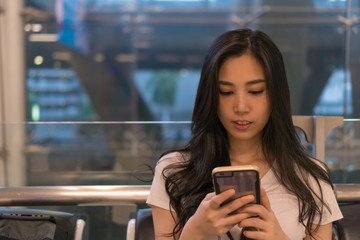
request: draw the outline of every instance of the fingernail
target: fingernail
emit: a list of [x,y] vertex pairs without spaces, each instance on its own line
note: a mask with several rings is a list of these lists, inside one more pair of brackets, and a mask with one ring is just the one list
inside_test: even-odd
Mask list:
[[254,198],[254,196],[253,195],[249,195],[247,196],[248,200],[253,200]]

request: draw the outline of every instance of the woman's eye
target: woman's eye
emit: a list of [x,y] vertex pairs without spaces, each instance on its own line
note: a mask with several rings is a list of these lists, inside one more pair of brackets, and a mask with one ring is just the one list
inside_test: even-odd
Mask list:
[[228,96],[226,95],[230,95],[234,92],[230,91],[220,91],[220,94],[223,95]]
[[264,90],[261,90],[257,91],[250,91],[248,92],[255,95],[260,94],[264,92]]

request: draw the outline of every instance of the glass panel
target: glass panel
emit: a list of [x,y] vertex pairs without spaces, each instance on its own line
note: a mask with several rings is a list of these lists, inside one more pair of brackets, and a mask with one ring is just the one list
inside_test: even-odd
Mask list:
[[[108,121],[173,119],[190,120],[202,59],[207,48],[214,38],[229,28],[230,19],[229,15],[237,3],[233,1],[111,1],[59,1],[54,12],[49,4],[44,4],[40,1],[30,0],[27,5],[43,9],[48,15],[54,14],[55,18],[39,18],[32,16],[26,25],[28,50],[28,121],[67,120],[104,120]],[[181,92],[183,88],[192,89],[192,91]],[[194,11],[188,8],[200,9]],[[159,6],[169,8],[165,10]],[[161,84],[165,81],[170,83]]]
[[[350,65],[357,66],[359,53],[357,41],[359,36],[354,30],[350,36],[350,45],[346,41],[346,32],[340,16],[346,17],[347,1],[340,0],[288,1],[234,1],[201,0],[195,1],[165,1],[151,0],[129,1],[122,0],[114,1],[61,1],[60,5],[31,0],[28,5],[54,14],[54,18],[40,18],[33,16],[26,24],[28,51],[28,119],[33,121],[84,120],[129,121],[190,121],[203,57],[208,46],[219,34],[229,29],[244,27],[258,28],[268,33],[278,45],[284,56],[292,97],[293,115],[343,115],[346,110],[355,116],[359,110],[357,95],[356,67],[351,67],[347,72],[345,64],[345,46],[350,46]],[[82,128],[90,126],[81,124],[64,128],[36,125],[32,126],[29,143],[33,144],[39,141],[35,137],[45,132],[50,135],[47,141],[58,143],[50,147],[56,152],[53,162],[61,162],[61,166],[55,166],[57,170],[81,169],[77,174],[87,171],[100,171],[117,170],[119,166],[129,169],[135,168],[118,161],[120,150],[112,146],[132,142],[135,134],[137,141],[143,141],[140,136],[146,131],[143,126],[90,125],[96,139],[91,143],[102,149],[99,153],[105,160],[100,163],[84,164],[80,161],[70,162],[69,166],[61,160],[69,157],[60,154],[71,152],[75,139],[81,138]],[[178,132],[165,124],[154,133],[158,145],[149,147],[145,162],[156,159],[153,154],[169,149],[161,145],[168,138],[189,138],[189,131]],[[351,12],[354,16],[358,12],[358,1],[352,1]],[[42,158],[41,154],[32,153],[31,159]],[[313,147],[303,141],[310,152]],[[63,134],[69,134],[67,140],[63,139]],[[65,14],[60,11],[65,8],[69,10]]]
[[358,32],[358,21],[360,5],[359,1],[349,1],[344,1],[348,11],[340,16],[339,19],[344,22],[346,21],[348,25],[339,28],[339,32],[343,33],[345,37],[345,52],[344,50],[346,75],[343,70],[344,80],[342,85],[333,96],[339,96],[339,94],[343,96],[343,109],[345,117],[355,117],[352,119],[346,119],[342,127],[337,128],[332,131],[327,139],[326,160],[331,170],[334,182],[343,183],[360,183],[359,172],[359,154],[358,150],[360,145],[360,120],[358,119],[360,115],[359,94],[360,89],[359,58],[360,51],[359,44],[360,36]]
[[[353,0],[351,1],[349,17],[352,23],[351,27],[349,30],[349,68],[350,76],[349,81],[351,84],[351,89],[352,115],[348,115],[358,119],[360,116],[360,68],[359,70],[360,62],[360,48],[359,44],[360,40],[360,30],[359,26],[360,12],[360,0]],[[356,132],[358,135],[358,139],[359,137],[360,131],[359,127]],[[357,125],[358,128],[360,125]]]
[[[84,122],[80,123],[72,122],[64,122],[48,123],[43,122],[39,123],[25,123],[9,124],[3,123],[1,126],[8,137],[15,136],[13,145],[7,145],[7,162],[17,162],[27,168],[22,168],[15,164],[9,171],[8,175],[11,182],[15,182],[21,176],[26,176],[22,184],[23,186],[72,185],[148,184],[152,177],[151,167],[153,167],[161,154],[167,150],[184,147],[190,136],[190,122],[173,122],[169,123],[149,122]],[[20,134],[29,136],[25,141]],[[9,174],[14,172],[20,174]]]
[[[343,25],[338,21],[338,14],[345,14],[345,8],[328,4],[330,1],[266,1],[267,5],[260,6],[249,0],[249,5],[253,4],[248,14],[255,17],[250,17],[247,26],[265,31],[274,41],[279,47],[283,55],[290,87],[292,104],[292,114],[297,115],[342,115],[344,111],[334,111],[334,104],[337,109],[343,110],[343,101],[342,97],[329,108],[329,102],[325,102],[321,101],[323,93],[329,86],[331,91],[338,90],[336,83],[344,81],[344,74],[335,74],[339,71],[344,73],[344,34],[337,30]],[[328,86],[334,77],[335,85]]]
[[360,148],[360,135],[359,131],[360,127],[360,119],[345,119],[344,123],[343,125],[332,130],[329,134],[326,140],[326,147],[325,151],[326,163],[330,170],[331,176],[334,183],[360,183],[360,176],[359,172],[360,166],[359,158],[360,154],[359,150]]
[[[325,97],[340,83],[344,83],[344,33],[339,30],[343,25],[338,19],[338,15],[346,15],[344,1],[213,1],[200,0],[196,1],[86,1],[82,3],[65,0],[57,5],[54,19],[39,20],[34,15],[25,27],[28,34],[28,120],[91,120],[96,119],[109,121],[175,119],[190,120],[194,96],[203,57],[208,46],[219,34],[229,29],[244,27],[258,28],[268,33],[279,46],[284,55],[292,96],[293,114],[308,115],[314,114],[329,115],[342,115],[344,95],[330,101]],[[51,7],[33,0],[28,3],[34,3],[52,13]],[[184,95],[177,95],[184,86],[193,90]],[[58,85],[70,90],[54,91]],[[54,72],[51,77],[41,72],[50,70]],[[149,92],[145,91],[147,84],[153,84]],[[162,84],[168,77],[170,83]],[[179,104],[187,109],[178,109]],[[62,72],[66,72],[71,75],[66,76]],[[47,104],[43,105],[44,98]]]
[[[190,138],[190,121],[156,122],[137,122],[74,122],[4,123],[0,125],[11,142],[4,151],[8,152],[6,162],[17,162],[17,164],[12,164],[7,175],[10,182],[18,182],[19,176],[23,176],[23,182],[17,185],[27,186],[98,185],[124,185],[149,184],[153,176],[152,169],[163,152],[172,149],[178,149],[184,147]],[[331,152],[327,156],[327,163],[338,168],[340,160],[332,161],[329,157],[332,153],[333,145],[338,146],[337,140],[339,134],[331,133],[328,139],[326,151]],[[303,132],[297,128],[301,141],[308,153],[312,155],[313,145],[307,141]],[[336,151],[342,157],[346,157],[346,155]],[[20,137],[25,135],[29,138]],[[351,126],[356,125],[351,122]],[[28,166],[23,168],[18,166]],[[17,174],[8,174],[13,172]]]
[[[308,115],[316,114],[327,115],[347,115],[357,117],[359,111],[357,71],[359,50],[358,43],[359,34],[352,27],[349,39],[340,16],[347,17],[347,4],[351,3],[350,18],[359,13],[359,1],[329,0],[299,1],[219,1],[215,0],[173,1],[144,0],[138,1],[86,1],[82,3],[64,0],[54,11],[55,4],[49,2],[30,0],[28,5],[54,14],[54,18],[41,18],[34,16],[26,23],[28,51],[28,119],[35,121],[61,120],[156,121],[190,121],[192,108],[204,53],[209,45],[218,35],[226,30],[241,27],[258,28],[268,33],[278,45],[284,56],[291,91],[293,114]],[[61,135],[67,132],[60,128],[55,128],[51,137],[52,141],[63,141]],[[37,142],[33,137],[43,130],[34,126],[33,134],[29,136],[30,142]],[[345,46],[350,47],[349,68],[345,67],[346,51]],[[96,171],[111,168],[115,163],[96,166]],[[130,138],[121,130],[113,130],[118,133],[116,139]],[[161,130],[162,137],[173,137],[174,133],[167,130]],[[72,136],[77,139],[79,132],[75,130]],[[60,9],[71,8],[62,15]],[[101,144],[106,150],[111,145]],[[124,132],[137,131],[132,128]],[[109,153],[111,159],[115,153]],[[87,166],[84,171],[93,167]],[[71,148],[65,145],[64,149]]]

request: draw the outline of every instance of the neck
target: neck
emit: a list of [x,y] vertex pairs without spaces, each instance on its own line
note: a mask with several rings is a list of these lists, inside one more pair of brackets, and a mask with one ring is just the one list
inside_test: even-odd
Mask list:
[[243,140],[235,139],[230,136],[229,137],[229,142],[230,146],[229,153],[231,161],[237,162],[240,164],[246,164],[250,163],[256,159],[261,158],[263,158],[262,145],[261,137],[254,138],[247,140]]
[[231,146],[230,149],[229,154],[232,166],[233,165],[246,165],[253,164],[264,159],[261,146],[257,145],[257,146],[246,147],[238,146],[240,147],[235,146]]
[[269,167],[269,163],[265,160],[262,148],[261,141],[259,144],[259,141],[255,142],[245,141],[247,142],[244,142],[230,143],[229,155],[231,163],[231,165],[235,166],[238,165],[255,165],[259,167],[260,173],[260,177],[261,177],[268,171]]

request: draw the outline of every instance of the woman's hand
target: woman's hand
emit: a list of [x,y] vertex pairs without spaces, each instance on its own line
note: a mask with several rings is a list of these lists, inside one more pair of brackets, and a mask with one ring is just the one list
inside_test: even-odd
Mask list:
[[247,213],[237,213],[229,215],[231,213],[243,207],[250,202],[254,201],[254,196],[250,195],[239,198],[232,201],[222,206],[220,205],[235,194],[235,190],[231,189],[218,194],[212,193],[207,194],[206,196],[200,204],[196,212],[189,220],[186,224],[182,232],[180,239],[205,239],[209,236],[216,236],[223,235],[241,221],[251,216]]
[[256,231],[244,230],[244,235],[249,238],[258,240],[262,239],[271,240],[287,240],[289,239],[283,231],[272,210],[270,204],[269,200],[264,189],[261,188],[260,196],[261,200],[261,205],[257,204],[250,204],[239,211],[241,213],[245,213],[252,216],[257,215],[259,217],[248,218],[241,221],[238,226],[243,228],[246,227],[253,227],[259,230]]

